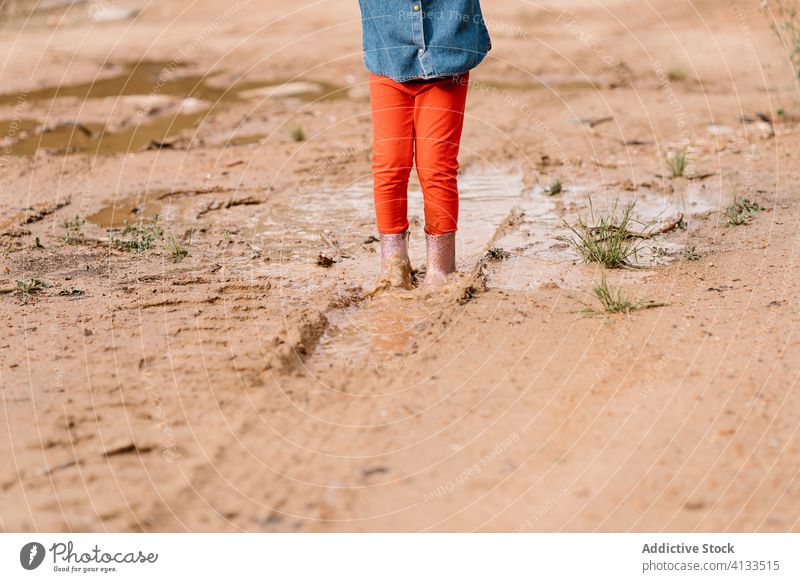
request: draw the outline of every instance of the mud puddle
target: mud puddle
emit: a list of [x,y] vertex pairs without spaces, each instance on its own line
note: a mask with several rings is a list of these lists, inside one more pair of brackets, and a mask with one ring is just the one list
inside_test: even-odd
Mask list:
[[[312,371],[321,372],[328,368],[393,369],[403,367],[412,354],[422,353],[436,338],[427,336],[426,331],[439,315],[446,297],[426,297],[422,290],[405,291],[392,290],[347,308],[333,310],[326,315],[330,324],[308,365]],[[497,229],[519,203],[525,189],[521,174],[502,171],[483,170],[464,173],[459,177],[460,195],[460,236],[458,240],[458,265],[461,272],[470,272],[484,254]],[[425,260],[424,208],[421,191],[412,185],[409,192],[410,241],[409,250],[413,267],[422,271]],[[374,243],[374,253],[361,253],[350,261],[346,273],[349,281],[356,281],[365,289],[371,289],[377,280],[379,268],[379,244]],[[338,199],[347,200],[350,205],[349,215],[359,214],[371,226],[373,219],[371,181],[364,181],[340,193]],[[446,293],[455,293],[456,282]]]
[[[345,303],[350,306],[325,311],[329,325],[307,364],[313,371],[342,366],[354,368],[382,368],[402,366],[406,355],[426,348],[415,343],[441,309],[441,298],[427,299],[419,291],[386,293],[369,300],[364,297],[377,281],[380,258],[374,223],[371,179],[335,188],[311,188],[289,193],[269,193],[263,204],[234,206],[223,201],[247,197],[246,192],[185,196],[135,197],[118,201],[89,219],[105,227],[119,227],[126,221],[161,215],[179,231],[190,226],[205,227],[218,233],[231,233],[230,239],[223,242],[223,256],[215,258],[233,276],[243,279],[270,279],[275,298],[287,311],[320,306],[320,299],[331,304]],[[462,235],[458,242],[458,262],[461,272],[470,272],[480,260],[497,230],[524,194],[522,174],[485,170],[466,173],[460,177]],[[421,189],[412,183],[409,194],[410,252],[413,268],[423,269],[425,260],[424,211]],[[199,212],[210,204],[218,210],[205,213]],[[337,301],[356,296],[361,300]]]
[[[124,153],[146,149],[171,148],[170,139],[195,126],[218,108],[227,104],[253,100],[294,98],[309,101],[345,97],[346,91],[326,83],[295,81],[237,81],[226,87],[217,86],[212,81],[217,75],[181,74],[183,67],[161,62],[142,62],[126,66],[121,74],[84,83],[47,87],[24,93],[0,95],[0,107],[43,101],[70,98],[90,108],[90,99],[120,98],[112,114],[127,116],[121,129],[111,131],[106,124],[65,123],[55,128],[49,128],[45,120],[0,120],[3,139],[2,144],[4,154],[30,156],[42,148],[57,153],[85,152],[97,155]],[[164,114],[159,114],[158,100],[164,97],[180,98],[179,103]],[[125,113],[123,97],[139,104],[138,111]]]
[[633,216],[636,221],[632,228],[640,230],[646,227],[652,232],[667,231],[642,240],[637,254],[632,261],[637,268],[630,270],[614,270],[615,282],[629,283],[641,280],[653,274],[656,267],[681,260],[687,248],[686,241],[689,233],[698,223],[720,207],[721,201],[701,184],[689,182],[679,192],[664,194],[642,186],[633,192],[619,190],[599,184],[568,187],[559,196],[547,197],[537,188],[520,205],[525,217],[514,231],[497,239],[496,246],[510,254],[504,261],[492,263],[489,279],[489,287],[502,289],[527,290],[543,287],[558,287],[580,290],[589,289],[597,280],[597,266],[584,264],[577,252],[570,244],[557,239],[561,236],[574,236],[564,223],[575,224],[579,216],[590,224],[602,216],[620,216],[626,204],[635,203]]
[[91,222],[108,229],[123,228],[126,222],[134,222],[152,219],[158,216],[163,216],[166,209],[163,203],[155,195],[147,196],[136,195],[119,200],[86,218]]
[[[289,309],[303,309],[324,299],[335,305],[337,297],[361,296],[362,300],[324,312],[329,324],[307,364],[312,371],[343,367],[368,369],[403,366],[409,354],[425,351],[425,331],[441,313],[443,298],[425,298],[420,290],[390,292],[371,299],[364,298],[377,279],[379,267],[379,244],[375,238],[371,180],[366,180],[338,188],[313,188],[291,193],[237,192],[151,193],[122,199],[88,218],[104,228],[119,228],[127,221],[149,219],[157,214],[174,231],[200,226],[218,233],[231,233],[231,240],[222,241],[223,255],[216,259],[233,275],[245,279],[269,279],[278,299]],[[470,273],[493,246],[510,253],[505,260],[489,262],[487,285],[492,288],[532,291],[546,285],[587,291],[599,276],[596,266],[582,264],[576,250],[556,238],[570,233],[563,221],[574,223],[579,214],[588,220],[590,196],[596,217],[635,201],[634,217],[642,222],[664,225],[683,217],[683,225],[644,242],[637,258],[640,269],[615,272],[614,283],[637,281],[654,273],[654,267],[682,258],[687,235],[701,218],[716,210],[721,203],[701,184],[689,182],[679,186],[680,193],[666,195],[644,186],[633,193],[600,184],[567,186],[561,194],[547,197],[540,188],[525,187],[521,172],[485,169],[467,172],[459,178],[461,197],[458,266],[461,273]],[[423,270],[425,258],[424,211],[421,191],[412,184],[409,194],[410,252],[413,268]]]
[[314,370],[318,371],[326,368],[340,368],[384,370],[399,369],[406,366],[409,351],[413,349],[428,326],[429,318],[433,315],[423,302],[416,299],[412,292],[393,291],[372,299],[367,303],[332,311],[327,316],[329,327],[315,350],[312,362]]
[[[628,203],[635,202],[634,218],[656,230],[680,221],[680,225],[642,242],[636,269],[616,272],[615,283],[633,283],[653,274],[656,267],[680,259],[686,247],[687,233],[720,206],[720,201],[701,184],[687,182],[678,192],[667,195],[646,187],[630,193],[599,184],[569,186],[559,196],[545,196],[542,188],[526,188],[521,174],[503,171],[483,171],[464,174],[460,179],[461,207],[458,269],[464,274],[475,267],[490,247],[498,247],[511,253],[506,260],[489,263],[488,287],[515,290],[535,290],[542,286],[555,286],[586,291],[597,281],[600,270],[596,265],[583,264],[574,248],[558,240],[557,236],[570,234],[563,221],[574,223],[579,214],[588,220],[590,196],[595,217],[621,209]],[[423,298],[420,291],[398,292],[327,314],[330,324],[309,364],[310,369],[318,371],[341,366],[364,369],[378,369],[404,366],[408,358],[425,350],[425,343],[436,338],[426,338],[425,331],[440,313],[443,303]],[[424,263],[424,235],[421,222],[412,220],[411,245],[412,264],[417,268]],[[374,255],[360,260],[361,283],[371,284],[377,274],[378,256]],[[409,216],[422,217],[421,193],[412,191],[409,200]],[[361,184],[357,191],[371,220],[370,189]]]

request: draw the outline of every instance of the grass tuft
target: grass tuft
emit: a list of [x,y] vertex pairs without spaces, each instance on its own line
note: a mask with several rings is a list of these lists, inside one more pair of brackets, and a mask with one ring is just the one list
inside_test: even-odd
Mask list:
[[674,82],[678,82],[685,81],[689,76],[688,72],[684,68],[680,67],[671,67],[668,72],[668,77],[669,81]]
[[637,309],[638,304],[623,296],[621,289],[613,290],[609,285],[604,274],[599,284],[593,286],[593,294],[600,302],[605,312],[610,313],[629,313]]
[[177,262],[189,257],[188,249],[183,245],[183,242],[171,232],[164,244],[167,250],[170,254],[173,260]]
[[83,238],[82,228],[86,221],[77,214],[73,220],[66,220],[61,224],[61,228],[65,231],[61,238],[62,242],[69,244],[77,244],[81,242]]
[[745,198],[734,200],[734,203],[727,208],[724,215],[724,224],[728,226],[741,226],[749,223],[752,218],[765,209],[757,203]]
[[688,261],[696,261],[700,260],[701,256],[700,254],[696,252],[696,246],[692,246],[685,249],[683,254],[684,258]]
[[111,242],[114,247],[121,250],[140,253],[150,249],[155,241],[163,238],[163,229],[159,223],[159,216],[155,215],[150,221],[143,220],[137,223],[131,223],[126,220],[124,224],[124,229],[121,238],[112,237]]
[[800,79],[800,13],[796,0],[770,0],[760,3],[771,19],[771,27],[787,51],[795,72],[796,78]]
[[685,175],[688,165],[688,156],[686,150],[680,150],[667,157],[667,162],[671,177],[674,178],[682,177]]
[[16,290],[16,294],[22,304],[26,304],[31,300],[34,295],[39,293],[49,286],[49,284],[43,280],[34,278],[35,279],[17,280]]
[[543,193],[547,196],[555,196],[561,194],[563,191],[563,184],[560,179],[556,179],[550,186],[544,189]]
[[302,126],[298,125],[293,127],[291,131],[291,136],[294,142],[304,142],[307,138],[304,130]]
[[[558,236],[557,239],[574,247],[586,263],[598,263],[610,269],[627,268],[636,268],[631,259],[636,257],[652,225],[639,223],[633,219],[634,202],[626,204],[618,222],[616,221],[617,207],[616,202],[610,215],[595,218],[591,197],[589,201],[592,227],[580,215],[575,225],[564,222],[572,233],[572,236]],[[635,224],[639,224],[641,228],[633,231]]]
[[[605,274],[603,274],[599,283],[594,286],[593,293],[600,303],[605,313],[612,314],[617,314],[622,313],[629,314],[636,311],[665,306],[668,304],[661,303],[634,301],[626,297],[619,288],[615,290],[610,287],[607,281]],[[596,314],[600,312],[590,309],[585,312],[591,314]]]

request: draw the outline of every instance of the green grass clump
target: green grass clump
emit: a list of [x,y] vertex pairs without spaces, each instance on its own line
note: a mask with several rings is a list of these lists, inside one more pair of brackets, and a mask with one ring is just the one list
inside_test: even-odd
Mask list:
[[[666,306],[668,304],[662,303],[646,303],[639,301],[634,301],[623,295],[621,289],[614,290],[610,287],[604,274],[598,284],[593,287],[593,294],[600,303],[605,313],[612,314],[624,313],[629,314],[636,311],[653,308]],[[593,314],[597,314],[597,311],[589,309],[586,313]]]
[[796,0],[770,0],[762,3],[762,8],[767,11],[771,20],[771,27],[787,50],[794,69],[796,78],[800,79],[800,11]]
[[[590,198],[589,203],[592,222],[595,226],[591,226],[579,216],[576,225],[571,225],[565,221],[566,225],[573,234],[569,236],[558,236],[557,239],[574,247],[586,263],[598,263],[608,268],[636,268],[631,259],[637,256],[644,239],[648,238],[651,225],[643,225],[634,220],[633,213],[635,202],[626,203],[618,223],[615,218],[617,207],[616,203],[610,215],[604,215],[595,220],[593,204]],[[637,223],[639,228],[634,228]]]
[[659,246],[655,246],[651,248],[651,253],[653,257],[657,259],[667,257],[669,254],[669,250],[665,247]]
[[165,243],[165,246],[174,261],[181,261],[189,256],[188,250],[184,245],[182,241],[171,232]]
[[609,285],[604,274],[599,284],[595,285],[593,289],[593,294],[600,302],[605,312],[610,313],[629,313],[637,309],[637,304],[623,295],[621,289],[613,290]]
[[163,229],[159,223],[159,216],[155,215],[150,221],[143,220],[137,223],[131,223],[125,220],[122,238],[112,237],[111,242],[114,247],[124,251],[143,252],[151,248],[155,241],[163,238]]
[[734,203],[727,208],[724,215],[724,223],[728,226],[739,226],[744,225],[750,222],[750,219],[765,209],[757,203],[745,198],[734,200]]
[[671,177],[673,178],[684,177],[688,164],[688,156],[686,150],[680,150],[667,157],[667,162]]
[[547,196],[555,196],[563,192],[563,184],[560,179],[557,179],[548,187],[542,192]]
[[701,256],[700,254],[696,252],[696,246],[692,246],[685,249],[683,254],[684,258],[688,261],[696,261],[700,260]]
[[668,77],[669,81],[674,82],[679,82],[683,81],[687,79],[689,75],[685,69],[681,67],[671,67],[668,72]]
[[79,244],[83,238],[82,228],[86,221],[77,214],[73,220],[66,220],[61,224],[61,228],[65,231],[61,238],[62,242],[69,244]]
[[307,138],[305,132],[302,126],[298,125],[293,127],[291,131],[291,136],[294,142],[304,142]]
[[39,293],[49,286],[49,284],[43,280],[34,278],[35,279],[17,280],[16,290],[16,294],[22,304],[26,304],[31,300],[34,295]]

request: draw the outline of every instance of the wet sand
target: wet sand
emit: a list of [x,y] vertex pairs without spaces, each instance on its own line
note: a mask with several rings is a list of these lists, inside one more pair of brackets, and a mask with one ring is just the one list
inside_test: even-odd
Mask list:
[[[439,296],[400,290],[369,296],[380,267],[371,204],[369,107],[356,3],[337,0],[289,11],[277,2],[128,2],[140,15],[116,22],[94,22],[88,3],[3,14],[0,157],[0,384],[3,406],[0,435],[0,529],[76,531],[797,531],[800,527],[798,276],[798,92],[787,57],[758,9],[721,3],[551,2],[492,1],[486,8],[495,49],[473,76],[462,150],[459,274]],[[658,234],[641,241],[634,268],[607,271],[608,282],[638,302],[665,306],[618,315],[603,315],[592,290],[604,274],[562,239],[581,216],[604,215],[633,202],[635,218]],[[413,178],[410,197],[412,266],[425,265],[421,193]],[[764,208],[742,226],[726,226],[726,208],[745,197]],[[667,159],[688,144],[688,177],[670,178]]]

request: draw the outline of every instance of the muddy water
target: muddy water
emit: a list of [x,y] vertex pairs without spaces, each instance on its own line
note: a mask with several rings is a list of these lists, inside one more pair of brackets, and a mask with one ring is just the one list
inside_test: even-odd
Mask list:
[[[586,217],[589,212],[589,196],[596,216],[622,208],[627,202],[635,202],[635,218],[645,224],[663,225],[683,216],[688,230],[678,229],[643,242],[637,261],[639,269],[615,272],[614,284],[635,282],[653,274],[656,266],[680,259],[685,249],[687,232],[721,205],[701,183],[677,183],[677,193],[666,195],[644,187],[635,192],[620,191],[598,184],[576,184],[554,197],[545,196],[541,188],[526,188],[520,174],[506,171],[483,171],[463,175],[460,180],[461,206],[459,241],[459,268],[463,273],[474,267],[489,247],[500,247],[512,253],[508,260],[490,263],[488,287],[533,291],[544,285],[586,290],[598,280],[601,269],[594,265],[582,264],[576,250],[555,238],[569,233],[563,221],[574,222],[579,213]],[[445,297],[424,298],[419,291],[398,291],[346,309],[336,310],[329,315],[331,325],[314,354],[311,369],[316,370],[339,366],[382,369],[405,366],[408,359],[424,353],[427,344],[437,340],[425,334],[431,317],[438,316]],[[411,250],[412,261],[417,267],[424,259],[424,239],[419,222],[413,221]],[[409,215],[422,216],[421,194],[411,191]],[[374,256],[363,262],[362,271],[375,277],[378,258]],[[371,212],[366,196],[367,188],[362,185],[356,191]],[[508,223],[511,216],[521,217]]]
[[124,130],[113,132],[107,130],[104,124],[71,124],[53,129],[44,130],[46,120],[0,120],[3,152],[12,155],[34,155],[38,149],[46,149],[61,153],[85,152],[97,155],[123,153],[139,150],[151,144],[162,144],[182,132],[195,126],[216,109],[226,104],[250,99],[293,98],[308,100],[341,98],[347,93],[327,83],[271,82],[240,82],[224,88],[211,84],[209,75],[181,74],[181,68],[168,63],[152,62],[141,62],[126,67],[121,74],[84,83],[48,87],[20,94],[0,94],[0,106],[11,106],[23,103],[64,98],[78,99],[91,108],[91,100],[112,97],[139,96],[145,104],[149,97],[168,96],[183,98],[182,106],[170,114],[161,116],[154,114],[143,115],[134,114]]
[[[377,278],[379,266],[378,242],[367,238],[374,230],[371,180],[365,180],[343,187],[274,194],[257,191],[171,195],[157,192],[123,199],[88,218],[106,229],[158,214],[173,231],[198,225],[235,234],[236,242],[219,262],[238,277],[270,279],[280,301],[299,309],[322,297],[335,301],[338,296],[358,300],[325,312],[329,325],[307,366],[317,372],[340,367],[381,369],[404,366],[411,354],[424,353],[428,344],[437,341],[425,333],[432,319],[438,316],[449,295],[426,297],[419,291],[394,291],[366,300],[364,292],[371,289]],[[499,247],[512,254],[508,259],[489,263],[488,287],[535,292],[542,285],[588,291],[600,276],[598,267],[583,264],[575,250],[555,237],[570,234],[563,221],[574,223],[579,214],[588,220],[590,195],[596,217],[635,201],[635,218],[644,223],[667,224],[683,214],[688,230],[677,229],[644,242],[637,260],[641,269],[615,272],[612,283],[633,282],[653,274],[656,266],[680,259],[686,246],[687,233],[721,204],[702,183],[674,181],[677,193],[666,195],[644,187],[633,193],[597,184],[572,184],[558,196],[545,196],[541,188],[526,188],[521,173],[502,168],[467,172],[460,177],[461,202],[458,244],[458,269],[463,273],[471,272],[490,247]],[[410,252],[413,267],[423,269],[425,257],[423,198],[418,186],[412,185],[409,192]],[[229,202],[249,197],[264,200],[262,204],[237,206]],[[328,270],[316,263],[321,254],[335,261]],[[456,284],[449,294],[458,292]]]
[[[126,220],[133,222],[159,215],[168,230],[180,231],[197,225],[232,234],[220,263],[234,275],[247,279],[269,278],[278,298],[287,308],[302,308],[323,296],[328,299],[362,297],[376,282],[379,268],[378,243],[368,235],[375,233],[371,180],[366,180],[338,188],[305,189],[291,194],[248,191],[217,193],[185,193],[176,197],[165,193],[147,193],[119,199],[88,219],[105,228],[120,228]],[[425,349],[425,341],[420,340],[430,320],[440,312],[442,297],[426,298],[418,291],[398,291],[325,312],[330,325],[309,365],[314,369],[342,366],[365,368],[382,368],[405,365],[404,357],[412,348]],[[471,270],[485,251],[496,230],[522,198],[524,189],[521,173],[485,170],[465,173],[461,178],[461,235],[458,242],[458,266],[463,273]],[[414,268],[424,267],[425,249],[423,198],[418,185],[412,184],[409,194],[410,252]],[[249,197],[263,199],[264,204],[236,206],[227,203]],[[327,270],[316,263],[320,253],[336,261],[333,267]],[[216,210],[204,212],[212,204]]]
[[371,300],[351,307],[335,310],[328,315],[329,327],[317,348],[310,364],[311,370],[323,370],[327,367],[341,367],[383,370],[404,368],[407,364],[408,352],[425,332],[429,318],[434,315],[433,308],[418,300],[411,292],[391,291]]
[[579,215],[591,225],[593,217],[619,215],[626,204],[635,203],[633,216],[638,222],[632,228],[644,228],[647,224],[651,230],[670,224],[683,215],[685,228],[679,228],[643,241],[633,262],[637,270],[614,270],[615,283],[635,282],[653,274],[656,267],[680,260],[687,247],[686,242],[689,233],[699,222],[721,207],[721,200],[700,182],[676,182],[676,193],[664,194],[642,186],[635,192],[623,191],[600,184],[567,186],[562,194],[552,197],[545,196],[540,189],[535,189],[519,203],[525,218],[515,231],[498,239],[495,245],[511,253],[511,257],[501,262],[493,263],[489,283],[491,287],[521,290],[535,289],[541,286],[553,286],[581,290],[589,289],[598,277],[598,268],[584,264],[575,249],[556,237],[572,235],[565,223],[575,224]]
[[65,125],[18,140],[8,147],[6,154],[26,156],[34,155],[39,149],[66,154],[80,152],[97,155],[125,153],[139,150],[153,143],[161,143],[200,122],[208,111],[154,119],[146,123],[117,132],[107,132],[104,125],[96,124]]
[[70,6],[84,3],[85,0],[4,0],[0,5],[0,23],[6,18],[15,18],[30,17],[31,14],[38,13],[45,13],[68,9]]
[[132,223],[137,221],[151,219],[157,216],[163,216],[165,209],[164,204],[154,196],[143,196],[137,195],[116,201],[112,204],[89,216],[88,220],[104,228],[121,228],[127,221]]
[[[437,338],[425,334],[431,319],[438,316],[444,304],[452,305],[450,294],[458,293],[458,280],[440,296],[425,296],[421,290],[407,291],[395,290],[351,307],[335,310],[328,314],[330,326],[317,347],[309,368],[319,371],[332,367],[391,369],[406,366],[409,357],[419,357]],[[460,178],[460,233],[457,250],[459,271],[470,271],[485,252],[498,227],[519,203],[525,190],[521,173],[490,169],[462,174]],[[424,209],[421,190],[412,186],[409,193],[410,241],[410,254],[414,268],[423,268],[425,256]],[[356,184],[341,197],[372,221],[372,194],[371,181]],[[379,258],[378,253],[355,259],[358,281],[366,289],[371,288],[378,276]]]

